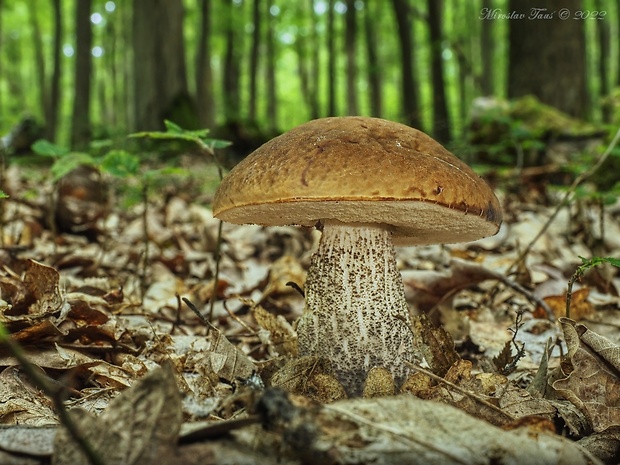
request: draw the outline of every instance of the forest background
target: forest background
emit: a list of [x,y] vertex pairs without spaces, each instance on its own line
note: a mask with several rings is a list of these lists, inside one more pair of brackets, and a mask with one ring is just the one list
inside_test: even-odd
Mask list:
[[77,149],[94,139],[120,138],[129,132],[161,129],[166,118],[186,128],[206,128],[248,150],[269,137],[313,118],[334,115],[370,115],[400,121],[426,131],[445,143],[464,138],[474,99],[481,96],[514,98],[530,94],[572,116],[597,123],[614,122],[612,88],[620,86],[620,1],[586,0],[547,1],[539,0],[387,0],[383,1],[335,0],[270,1],[262,0],[139,0],[120,2],[97,0],[0,0],[0,134],[6,134],[24,118],[32,118],[43,128],[37,135]]

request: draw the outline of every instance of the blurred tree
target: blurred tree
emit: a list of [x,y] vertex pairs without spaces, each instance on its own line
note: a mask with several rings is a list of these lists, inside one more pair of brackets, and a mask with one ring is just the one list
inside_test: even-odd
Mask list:
[[276,77],[277,61],[276,56],[277,54],[275,32],[275,15],[268,9],[266,17],[267,18],[266,25],[267,32],[266,39],[266,86],[267,124],[269,132],[277,132],[277,90]]
[[543,102],[556,108],[574,117],[585,118],[588,110],[588,99],[586,81],[585,39],[584,20],[561,20],[556,13],[552,19],[526,19],[537,9],[543,9],[542,14],[566,8],[573,14],[578,11],[583,11],[581,0],[552,0],[541,5],[540,0],[510,0],[508,9],[525,15],[525,20],[509,20],[509,49],[508,95],[511,99],[532,93]]
[[345,48],[347,68],[346,69],[346,79],[347,113],[350,115],[357,115],[359,112],[358,107],[357,74],[357,17],[355,4],[357,0],[346,0],[345,26]]
[[[481,84],[481,92],[483,96],[489,96],[494,95],[494,68],[496,65],[494,58],[494,45],[495,39],[493,31],[493,26],[496,21],[488,20],[483,20],[481,26],[480,44],[482,65]],[[488,10],[493,10],[493,5],[492,0],[482,0],[482,8]]]
[[414,54],[415,49],[412,34],[410,9],[408,0],[392,0],[392,5],[394,12],[397,25],[401,56],[401,60],[400,64],[401,70],[401,98],[404,123],[416,128],[422,129],[422,124],[419,111],[419,94],[418,85],[413,72],[415,60]]
[[75,19],[76,41],[75,64],[75,90],[73,103],[71,137],[71,146],[78,149],[86,146],[91,137],[90,116],[90,106],[91,98],[90,94],[91,86],[91,79],[92,61],[91,57],[92,41],[92,33],[90,17],[91,12],[92,0],[80,0],[75,3]]
[[249,92],[249,119],[254,123],[257,119],[257,94],[258,70],[261,40],[261,0],[253,0],[252,9],[252,22],[253,26],[251,50],[250,55],[249,78],[250,87]]
[[222,69],[223,74],[222,78],[223,88],[223,107],[224,117],[226,122],[238,122],[241,118],[241,90],[240,86],[241,68],[241,64],[243,60],[242,48],[243,44],[243,28],[238,24],[237,12],[238,8],[233,0],[223,0],[225,8],[224,28],[225,44],[224,63]]
[[214,85],[213,72],[211,62],[211,43],[212,25],[211,21],[212,13],[212,4],[211,0],[198,0],[200,12],[199,36],[196,57],[196,98],[198,114],[200,122],[200,126],[206,128],[215,128],[215,110]]
[[445,89],[446,85],[444,77],[443,54],[443,38],[441,16],[442,0],[427,0],[428,13],[427,18],[430,34],[431,62],[432,93],[433,99],[433,136],[442,142],[446,142],[450,140],[451,136],[450,131],[450,122],[447,105]]
[[375,2],[367,1],[365,5],[364,18],[364,32],[366,45],[367,67],[367,78],[369,86],[369,97],[370,115],[377,117],[381,117],[383,111],[382,108],[383,103],[382,98],[382,67],[379,60],[377,45],[378,41],[377,37],[376,18],[374,8],[376,8]]
[[49,105],[48,90],[46,79],[45,61],[44,57],[42,33],[38,16],[39,9],[34,0],[28,0],[27,4],[29,24],[32,34],[32,40],[34,52],[36,77],[37,81],[37,86],[35,90],[38,94],[40,110],[43,115],[47,115]]
[[49,140],[54,141],[56,136],[60,103],[60,85],[62,61],[61,58],[62,26],[61,0],[52,0],[53,9],[54,27],[53,56],[53,65],[48,104],[45,115],[45,137]]
[[[611,34],[609,21],[603,20],[599,20],[595,22],[599,52],[598,61],[598,74],[599,88],[598,97],[602,99],[610,94],[611,77],[610,73],[611,69]],[[608,105],[602,105],[602,117],[604,122],[609,122],[612,116],[611,107]],[[595,5],[594,7],[596,11],[605,11],[605,6],[602,0],[595,0]]]
[[316,16],[314,12],[314,1],[310,0],[305,2],[298,2],[296,14],[298,18],[310,18],[310,23],[309,27],[305,22],[299,28],[304,31],[307,29],[307,33],[302,33],[298,34],[295,40],[295,50],[297,54],[298,64],[298,71],[303,98],[309,109],[310,119],[317,119],[320,115],[318,97],[318,90],[319,78],[318,73],[320,65],[319,60],[319,49],[316,45],[318,41]]
[[133,53],[134,61],[133,70],[135,118],[133,130],[152,130],[163,129],[163,119],[169,119],[186,128],[193,128],[198,126],[195,104],[190,97],[188,90],[183,29],[184,10],[182,0],[133,0]]
[[337,58],[336,45],[335,16],[335,0],[328,0],[328,6],[327,33],[328,71],[328,103],[327,116],[335,116],[337,113],[337,99],[336,74],[337,76],[336,63]]

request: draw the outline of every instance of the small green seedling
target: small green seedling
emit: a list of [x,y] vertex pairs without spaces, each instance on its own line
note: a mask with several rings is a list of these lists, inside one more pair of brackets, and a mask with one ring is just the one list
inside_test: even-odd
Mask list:
[[579,256],[582,261],[582,265],[579,265],[569,280],[567,289],[566,308],[566,317],[570,319],[570,308],[572,296],[572,290],[574,283],[582,277],[589,270],[599,265],[607,263],[619,268],[620,268],[620,259],[609,257],[594,257],[589,259]]

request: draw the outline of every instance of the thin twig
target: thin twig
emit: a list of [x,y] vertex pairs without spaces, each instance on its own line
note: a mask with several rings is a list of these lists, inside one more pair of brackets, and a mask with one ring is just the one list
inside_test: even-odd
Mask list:
[[579,185],[590,177],[601,167],[617,144],[620,139],[620,127],[614,137],[605,151],[599,158],[595,164],[589,169],[577,176],[568,189],[552,214],[537,234],[509,267],[505,273],[510,273],[516,267],[522,264],[522,263],[531,250],[533,246],[543,235],[548,229],[563,207],[567,204],[569,199],[574,193]]
[[403,362],[408,366],[430,377],[439,383],[442,383],[472,398],[479,403],[499,413],[512,421],[516,418],[479,396],[475,393],[461,387],[427,370],[416,364],[407,361]]

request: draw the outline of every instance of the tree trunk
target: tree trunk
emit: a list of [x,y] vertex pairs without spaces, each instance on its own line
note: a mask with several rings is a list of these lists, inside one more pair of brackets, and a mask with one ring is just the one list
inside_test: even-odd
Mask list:
[[318,92],[318,58],[317,54],[318,48],[314,45],[317,43],[316,24],[316,20],[313,8],[313,0],[308,1],[310,2],[298,3],[298,9],[295,13],[301,18],[311,17],[310,32],[308,36],[299,33],[295,40],[295,49],[297,53],[298,63],[298,71],[301,87],[302,97],[307,105],[311,119],[315,119],[319,117],[318,101],[317,91]]
[[[602,99],[609,95],[610,91],[611,78],[610,74],[611,66],[610,57],[611,59],[610,46],[610,26],[608,22],[604,20],[600,21],[595,22],[597,33],[597,37],[599,49],[598,69],[599,81],[599,98]],[[612,115],[610,105],[602,105],[602,118],[604,122],[610,122]],[[600,0],[595,0],[595,9],[598,11],[605,11],[604,3]]]
[[197,109],[201,127],[211,129],[215,127],[215,107],[213,75],[211,61],[211,33],[212,29],[211,20],[211,9],[212,5],[211,0],[198,0],[200,9],[200,36],[197,49],[196,62],[196,91]]
[[58,114],[60,103],[60,83],[62,62],[61,57],[62,30],[61,0],[52,0],[53,7],[54,25],[53,60],[53,68],[49,94],[49,104],[47,107],[45,137],[53,142],[56,138]]
[[316,45],[319,44],[319,38],[317,20],[314,10],[314,0],[309,0],[310,7],[311,27],[310,40],[312,44],[315,44],[311,49],[310,54],[311,58],[310,62],[309,71],[310,81],[312,82],[311,89],[311,93],[309,97],[311,113],[311,118],[316,119],[320,117],[319,100],[318,95],[320,78],[319,71],[321,69],[320,52],[320,47]]
[[328,107],[327,116],[335,116],[337,113],[337,81],[336,60],[337,56],[336,51],[335,13],[334,9],[335,5],[335,0],[329,0],[328,3],[327,38],[328,60]]
[[254,122],[257,118],[257,89],[258,71],[259,57],[261,34],[260,35],[261,27],[261,0],[253,0],[253,25],[254,29],[252,35],[252,42],[250,58],[250,65],[249,74],[250,84],[249,119]]
[[49,100],[47,92],[46,74],[42,35],[40,25],[38,18],[38,8],[34,0],[27,1],[28,13],[28,17],[33,36],[32,35],[35,58],[35,67],[39,97],[40,111],[46,120],[49,112]]
[[[2,16],[4,9],[4,4],[3,0],[0,0],[0,31],[2,31],[3,21],[3,16]],[[2,92],[0,92],[0,114],[4,114],[5,108],[4,110],[3,105]],[[0,51],[4,51],[3,45],[3,34],[0,33]],[[3,61],[4,60],[0,59],[0,76],[3,76],[4,69],[3,68]],[[0,245],[3,245],[2,240],[0,237]],[[0,123],[3,123],[2,118],[0,118]],[[0,163],[2,163],[1,156],[0,158]],[[0,164],[0,171],[2,167]],[[0,214],[2,213],[0,210]]]
[[[616,0],[616,31],[620,31],[620,0]],[[617,55],[616,60],[617,65],[620,66],[620,47],[616,46],[616,51]],[[616,86],[620,86],[620,69],[617,70],[616,79]]]
[[427,0],[428,14],[428,22],[430,35],[431,49],[431,72],[433,95],[433,134],[435,138],[444,143],[450,140],[450,124],[445,92],[444,70],[443,67],[441,18],[440,13],[442,6],[442,0]]
[[164,129],[163,120],[168,118],[183,127],[194,128],[198,126],[196,111],[188,91],[183,31],[183,20],[184,12],[182,0],[133,0],[133,34],[135,122],[134,129],[138,131]]
[[382,97],[381,66],[379,62],[377,46],[377,35],[375,25],[375,17],[371,10],[372,2],[367,2],[365,6],[364,22],[366,43],[368,83],[369,83],[369,97],[370,115],[377,117],[382,117]]
[[269,127],[269,131],[273,133],[277,132],[277,98],[276,71],[277,63],[276,56],[277,52],[276,47],[276,42],[274,32],[274,17],[268,11],[267,18],[266,53],[267,64],[266,69],[266,83],[267,113],[267,119]]
[[[481,24],[481,32],[480,43],[482,64],[481,87],[482,96],[490,96],[494,95],[494,65],[495,67],[494,56],[493,29],[494,21],[490,20],[483,20]],[[493,5],[492,0],[482,0],[482,8],[488,10],[493,10]]]
[[92,61],[91,57],[92,39],[92,32],[90,19],[92,0],[81,0],[76,2],[75,18],[76,36],[75,75],[75,92],[73,104],[71,142],[72,147],[79,148],[86,146],[91,136],[90,120],[91,80]]
[[419,111],[419,105],[418,86],[413,71],[415,61],[414,56],[414,49],[411,25],[411,19],[409,9],[409,5],[407,0],[392,0],[398,32],[401,56],[401,98],[403,107],[402,111],[405,124],[421,129],[421,121]]
[[346,0],[345,27],[345,49],[347,60],[347,71],[346,75],[347,89],[347,113],[350,115],[356,115],[359,113],[357,100],[357,61],[356,57],[357,31],[357,23],[355,3],[356,0]]
[[562,7],[572,12],[583,10],[581,0],[568,0],[548,2],[543,6],[536,0],[510,0],[508,11],[525,14],[525,20],[509,20],[509,47],[508,96],[514,99],[531,93],[544,103],[552,106],[572,116],[583,118],[587,115],[588,100],[586,82],[585,37],[583,20],[561,20],[557,13],[550,19],[528,19],[533,9],[547,8],[546,14]]
[[226,122],[237,122],[241,119],[240,108],[240,83],[239,79],[241,72],[240,66],[241,62],[241,53],[240,48],[242,41],[242,36],[237,32],[239,28],[237,27],[235,19],[235,6],[233,2],[229,0],[224,0],[226,15],[224,29],[224,36],[226,41],[222,82],[223,80],[223,90],[224,112]]

